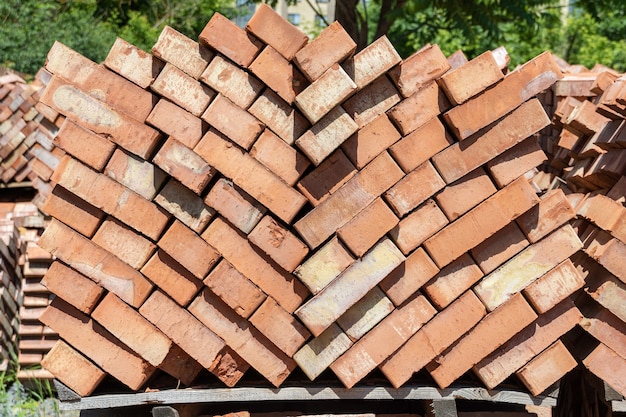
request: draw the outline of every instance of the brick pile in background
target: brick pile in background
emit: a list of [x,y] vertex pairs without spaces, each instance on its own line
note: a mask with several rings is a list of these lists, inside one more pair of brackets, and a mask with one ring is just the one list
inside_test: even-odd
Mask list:
[[0,260],[2,281],[0,287],[0,327],[0,371],[2,372],[14,367],[15,363],[13,359],[17,351],[17,340],[19,328],[19,310],[21,303],[21,270],[18,261],[20,255],[19,240],[19,234],[14,222],[2,218],[0,222]]
[[436,45],[428,45],[403,61],[384,36],[356,55],[353,42],[336,22],[313,41],[262,4],[244,31],[217,13],[207,25],[196,42],[167,27],[149,55],[118,38],[103,65],[97,65],[59,43],[52,46],[45,69],[53,75],[39,101],[65,118],[53,142],[67,153],[50,178],[52,190],[41,209],[53,217],[38,243],[56,257],[43,282],[57,296],[40,318],[62,337],[43,362],[46,369],[82,396],[92,393],[108,373],[133,390],[141,390],[165,372],[188,387],[205,368],[227,386],[234,386],[251,367],[277,387],[298,367],[313,381],[328,368],[349,388],[378,368],[394,386],[403,386],[415,372],[427,372],[441,388],[449,386],[471,370],[491,389],[515,374],[533,395],[543,392],[578,364],[562,337],[581,322],[582,314],[571,298],[585,283],[573,260],[584,246],[571,223],[577,216],[568,198],[560,188],[537,194],[537,168],[549,159],[536,138],[551,122],[537,96],[564,77],[551,54],[545,53],[505,76],[506,56],[500,48],[467,62],[458,54],[447,59]]

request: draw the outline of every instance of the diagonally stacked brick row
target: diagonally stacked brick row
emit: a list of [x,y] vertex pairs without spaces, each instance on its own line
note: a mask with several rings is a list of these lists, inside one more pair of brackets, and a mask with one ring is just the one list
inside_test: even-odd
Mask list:
[[[578,364],[561,338],[581,321],[581,313],[570,297],[585,281],[570,259],[585,246],[570,223],[577,214],[561,189],[538,195],[525,175],[548,159],[535,136],[551,122],[537,96],[564,76],[550,53],[545,53],[505,76],[501,57],[491,51],[459,66],[430,44],[403,61],[384,36],[356,55],[354,43],[337,22],[313,41],[262,4],[244,31],[217,13],[205,27],[198,43],[167,27],[149,55],[118,38],[103,65],[95,64],[58,42],[52,46],[45,69],[53,75],[39,101],[65,117],[54,143],[67,153],[51,176],[53,188],[42,209],[53,217],[38,243],[57,258],[43,280],[56,297],[40,318],[62,337],[44,360],[44,367],[80,395],[89,395],[108,374],[136,391],[162,371],[190,386],[204,368],[232,387],[252,368],[277,387],[298,367],[313,381],[328,368],[349,388],[378,368],[396,388],[406,383],[414,373],[425,369],[442,389],[472,370],[492,389],[514,373],[532,393],[538,395]],[[505,356],[520,346],[525,351]]]

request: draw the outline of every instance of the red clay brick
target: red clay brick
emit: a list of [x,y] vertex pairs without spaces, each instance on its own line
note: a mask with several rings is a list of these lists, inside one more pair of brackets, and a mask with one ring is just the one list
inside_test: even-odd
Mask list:
[[524,289],[524,294],[528,300],[538,313],[544,313],[552,308],[559,302],[571,295],[577,290],[583,287],[585,281],[575,268],[571,261],[567,259],[533,283]]
[[209,46],[225,56],[240,66],[245,67],[249,65],[262,47],[262,43],[253,36],[240,28],[233,22],[218,12],[215,12],[210,20],[199,35],[199,42]]
[[404,302],[440,271],[421,247],[406,257],[406,260],[379,283],[380,287],[396,306],[400,305]]
[[168,62],[151,85],[152,90],[168,99],[199,118],[208,106],[209,102],[214,98],[215,92],[178,68]]
[[617,223],[626,211],[626,209],[619,203],[605,196],[598,194],[597,194],[586,197],[583,201],[576,205],[575,209],[578,215],[583,217],[589,220],[602,229],[608,231],[614,231]]
[[298,189],[309,201],[313,206],[317,206],[337,190],[346,182],[356,174],[356,169],[341,150],[336,150],[317,167],[296,184]]
[[359,90],[363,88],[388,71],[394,66],[400,62],[401,58],[389,40],[386,36],[382,36],[369,45],[343,64],[346,71],[352,78],[356,84]]
[[561,189],[547,191],[541,198],[541,202],[530,210],[516,219],[516,221],[530,242],[534,243],[561,225],[573,219],[577,215]]
[[195,277],[165,252],[161,250],[157,251],[141,270],[141,273],[147,277],[181,306],[186,306],[202,287],[202,282]]
[[87,316],[57,297],[40,316],[40,321],[55,330],[63,339],[105,371],[133,390],[139,390],[154,372],[155,368],[129,349],[102,327]]
[[46,199],[42,207],[42,211],[66,224],[80,233],[88,237],[93,236],[103,218],[105,217],[105,213],[84,201],[60,186],[56,185]]
[[429,199],[427,201],[401,220],[398,225],[390,231],[390,236],[406,256],[427,239],[446,225],[449,221],[433,200]]
[[255,59],[249,68],[258,78],[289,104],[293,104],[296,96],[306,88],[308,82],[302,73],[279,53],[275,49],[268,45],[263,50]]
[[58,261],[54,261],[42,279],[41,282],[49,291],[68,302],[76,308],[86,314],[90,314],[105,290],[87,277]]
[[403,345],[379,366],[381,370],[394,387],[398,388],[406,382],[413,375],[434,359],[463,335],[477,324],[486,314],[485,308],[480,301],[471,291],[467,291],[446,309],[439,313],[419,330]]
[[221,177],[211,189],[204,200],[207,205],[215,210],[232,224],[246,234],[250,233],[265,213],[266,209],[236,186]]
[[161,99],[155,106],[150,114],[146,119],[146,123],[149,124],[170,136],[172,136],[189,148],[193,148],[200,140],[203,134],[203,124],[201,119],[193,115],[180,107],[165,99]]
[[456,219],[495,193],[497,190],[490,178],[486,173],[483,168],[479,168],[450,184],[434,197],[442,210],[451,221]]
[[537,356],[516,373],[518,377],[533,395],[539,395],[549,387],[558,381],[570,371],[577,366],[577,361],[572,356],[562,342],[558,341]]
[[179,32],[170,26],[165,26],[162,30],[158,39],[151,50],[152,54],[158,58],[175,66],[193,78],[198,79],[214,55],[209,49]]
[[307,169],[310,165],[309,160],[294,148],[290,146],[276,135],[270,129],[265,129],[258,138],[250,151],[250,155],[256,159],[277,175],[290,186],[294,185]]
[[550,51],[544,53],[529,61],[518,69],[510,74],[492,88],[487,90],[482,94],[447,112],[444,116],[446,122],[458,139],[463,140],[510,112],[530,98],[548,88],[563,76]]
[[291,107],[275,93],[267,88],[264,93],[255,101],[249,109],[249,112],[262,122],[289,145],[293,145],[298,138],[308,129],[310,125],[306,118],[297,111]]
[[593,373],[607,383],[622,395],[626,395],[626,382],[623,377],[626,373],[626,359],[618,355],[604,344],[600,344],[594,351],[583,360],[583,364]]
[[298,266],[309,252],[308,247],[296,237],[296,236],[270,216],[265,216],[261,220],[248,236],[248,240],[259,248],[286,271],[291,272]]
[[218,264],[204,280],[204,284],[211,289],[211,291],[219,297],[231,308],[238,314],[244,318],[248,318],[266,299],[266,295],[246,277],[238,271],[226,260],[221,260]]
[[538,100],[532,98],[487,130],[464,140],[463,146],[459,143],[453,145],[442,151],[433,157],[432,161],[446,182],[450,183],[458,179],[502,153],[550,124],[549,120],[542,106]]
[[174,179],[170,179],[155,198],[154,202],[167,211],[196,233],[201,233],[206,227],[215,214],[215,211],[204,203],[203,199]]
[[233,387],[244,375],[251,366],[245,361],[233,350],[227,346],[218,356],[209,370],[229,387]]
[[224,341],[186,310],[181,307],[160,291],[155,291],[139,309],[139,313],[147,319],[205,368],[209,369],[225,346]]
[[163,62],[137,47],[118,37],[111,48],[103,64],[103,65],[144,89],[148,88],[153,81],[164,66]]
[[219,259],[221,254],[208,244],[195,233],[180,222],[175,220],[167,230],[159,241],[158,246],[193,274],[197,278],[201,280],[205,277]]
[[540,165],[548,159],[546,155],[541,148],[538,140],[534,137],[530,137],[494,158],[487,163],[487,167],[491,175],[499,188],[503,187],[530,170]]
[[529,242],[516,224],[513,221],[471,250],[471,255],[484,273],[488,274],[493,271],[508,260],[528,246]]
[[219,336],[248,363],[276,387],[280,386],[287,377],[296,366],[295,362],[271,343],[255,328],[246,320],[236,314],[215,295],[206,289],[190,304],[189,311]]
[[365,126],[384,113],[400,101],[401,98],[394,86],[387,77],[381,76],[364,88],[358,92],[352,97],[342,104],[347,113],[352,117],[360,128]]
[[104,171],[107,176],[130,189],[142,197],[147,200],[152,200],[168,176],[158,167],[143,159],[134,156],[125,152],[120,149],[116,149],[109,161]]
[[69,119],[65,120],[54,139],[54,145],[59,147],[84,163],[98,171],[102,170],[111,156],[115,148],[115,144],[107,139],[77,125]]
[[425,124],[404,137],[396,143],[389,147],[389,151],[394,158],[402,168],[407,173],[413,170],[433,156],[450,145],[454,142],[450,135],[446,131],[441,121],[437,118],[433,118]]
[[[201,365],[184,351],[177,344],[172,344],[169,354],[161,364],[159,368],[174,377],[185,385],[190,386],[198,375],[203,369],[202,365]],[[214,372],[210,368],[209,371]]]
[[142,123],[150,112],[156,100],[152,94],[102,66],[97,64],[57,41],[52,47],[48,53],[45,66],[48,71],[65,80],[70,80],[73,85],[84,92],[133,118]]
[[354,262],[354,258],[340,241],[336,236],[314,253],[293,272],[299,279],[313,294],[317,294],[335,278]]
[[391,313],[395,308],[393,304],[378,287],[375,287],[349,309],[337,320],[337,324],[341,327],[349,338],[353,341],[357,341],[366,334],[383,319]]
[[175,178],[192,191],[197,194],[201,194],[211,180],[216,171],[210,166],[198,155],[182,143],[170,136],[153,159],[154,163],[167,173]]
[[155,249],[155,245],[147,239],[113,218],[108,216],[100,226],[93,237],[91,241],[104,249],[117,256],[122,260],[137,270],[143,266],[151,256]]
[[404,216],[426,200],[438,191],[445,187],[445,184],[431,163],[427,161],[419,166],[408,174],[401,180],[384,194],[386,200],[400,217]]
[[447,59],[451,67],[450,71],[459,67],[469,62],[469,61],[465,55],[462,50],[458,50],[453,53],[449,55]]
[[425,248],[439,267],[443,267],[458,257],[463,253],[473,248],[505,226],[521,214],[536,204],[539,200],[526,179],[522,177],[498,192],[452,223],[447,226],[424,243]]
[[423,290],[432,302],[440,311],[451,303],[458,297],[475,283],[483,277],[483,273],[473,260],[468,254],[464,254],[456,260],[441,270],[439,273],[423,286]]
[[431,318],[435,315],[436,311],[422,294],[417,294],[404,304],[394,311],[366,335],[357,342],[344,354],[330,366],[333,371],[347,388],[351,388],[386,359],[401,346]]
[[350,160],[358,169],[362,169],[377,156],[392,145],[402,137],[385,114],[382,114],[360,129],[347,139],[341,146],[342,149]]
[[316,123],[323,117],[342,102],[354,92],[357,88],[355,84],[342,67],[336,64],[329,69],[319,78],[311,84],[295,97],[295,104],[301,110],[303,114],[312,124]]
[[450,104],[446,97],[435,82],[431,82],[397,105],[388,112],[389,116],[399,129],[401,133],[405,136],[424,125],[432,119],[436,117],[450,108]]
[[150,127],[136,121],[131,118],[124,113],[113,108],[96,98],[91,96],[69,82],[54,76],[42,94],[40,101],[66,116],[66,118],[99,135],[105,135],[108,139],[135,154],[145,159],[151,155],[161,139],[159,132]]
[[314,165],[318,166],[336,149],[348,138],[358,130],[358,126],[350,116],[339,106],[334,108],[299,138],[295,142],[296,144]]
[[427,45],[405,59],[388,73],[404,97],[408,97],[427,84],[432,81],[439,78],[450,69],[450,65],[448,61],[441,51],[438,45]]
[[245,71],[232,64],[227,60],[218,55],[212,61],[199,79],[243,109],[247,109],[255,100],[263,88],[263,83]]
[[243,153],[214,131],[210,130],[202,139],[194,151],[204,158],[207,162],[257,200],[264,205],[286,223],[290,223],[306,202],[306,198],[294,189],[285,184],[281,179],[267,169],[261,164],[247,154]]
[[579,323],[581,327],[595,338],[621,356],[626,358],[626,323],[621,320],[607,309],[603,308],[594,302],[593,307],[583,309],[584,316]]
[[308,43],[308,36],[284,19],[268,5],[264,4],[260,4],[256,11],[246,26],[246,30],[274,48],[288,60],[291,60],[300,49]]
[[354,216],[378,197],[402,177],[403,173],[387,153],[383,152],[355,176],[324,201],[295,224],[295,228],[311,248],[316,248],[335,232],[339,228],[351,220]]
[[39,239],[38,244],[62,261],[88,277],[98,284],[112,292],[134,307],[139,306],[147,297],[153,286],[145,277],[115,256],[96,245],[81,235],[54,219],[53,219]]
[[247,239],[220,218],[216,218],[209,226],[202,235],[207,242],[218,250],[221,255],[237,269],[267,294],[273,297],[287,311],[292,312],[301,305],[303,301],[308,295],[306,288],[294,277],[289,274],[277,270],[265,259],[256,252]]
[[164,229],[169,217],[156,206],[105,175],[97,173],[75,160],[68,157],[63,159],[52,180],[87,202],[122,221],[136,230],[141,232],[155,241]]
[[440,86],[454,105],[460,104],[477,95],[496,83],[504,77],[502,72],[492,52],[486,51],[462,66],[445,74],[437,81]]
[[86,358],[83,355],[61,340],[58,340],[50,351],[41,362],[42,367],[53,374],[56,378],[75,392],[82,397],[87,397],[94,391],[107,374]]
[[566,119],[565,123],[575,130],[586,135],[593,135],[597,132],[601,131],[609,120],[609,119],[596,112],[597,105],[589,101],[583,100],[580,105],[575,107]]
[[582,315],[571,300],[567,299],[536,319],[533,323],[526,327],[495,351],[484,358],[473,367],[474,372],[489,389],[493,389],[564,334],[570,330],[580,322]]

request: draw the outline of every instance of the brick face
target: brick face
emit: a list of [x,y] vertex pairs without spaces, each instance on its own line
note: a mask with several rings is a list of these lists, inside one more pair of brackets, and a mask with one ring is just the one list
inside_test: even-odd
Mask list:
[[261,48],[262,43],[252,35],[246,32],[220,13],[215,12],[210,20],[199,35],[199,42],[203,44],[207,45],[216,50],[234,62],[243,67],[247,67],[252,61]]
[[259,80],[231,63],[227,60],[218,55],[214,58],[199,79],[243,109],[247,109],[261,92],[263,85]]
[[377,156],[388,148],[400,138],[400,134],[395,128],[386,115],[382,114],[350,136],[346,141],[342,143],[341,148],[356,168],[361,169]]
[[169,26],[165,26],[161,32],[157,41],[152,48],[152,54],[162,60],[172,64],[192,77],[198,79],[214,55],[208,48],[191,39]]

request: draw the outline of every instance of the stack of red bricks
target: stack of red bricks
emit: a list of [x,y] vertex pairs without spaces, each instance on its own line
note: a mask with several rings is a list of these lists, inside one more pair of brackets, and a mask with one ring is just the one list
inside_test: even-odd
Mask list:
[[20,252],[19,247],[19,234],[15,225],[12,221],[11,220],[0,220],[0,274],[2,279],[0,286],[0,329],[0,372],[5,371],[14,365],[13,357],[16,353],[17,343],[17,338],[19,327],[19,307],[21,303],[21,269],[18,262]]
[[312,40],[262,4],[244,31],[216,13],[196,42],[166,27],[149,55],[118,38],[103,65],[98,65],[57,42],[49,53],[46,68],[53,76],[39,101],[65,117],[54,143],[67,153],[51,177],[53,188],[42,209],[53,217],[38,243],[57,258],[44,277],[44,285],[57,296],[40,318],[62,337],[43,362],[44,367],[80,395],[90,395],[107,374],[134,390],[145,389],[156,375],[168,374],[187,386],[205,369],[228,386],[234,386],[251,367],[277,387],[298,367],[313,381],[328,368],[349,388],[378,368],[396,388],[406,383],[416,371],[428,372],[440,387],[448,387],[471,370],[491,389],[515,373],[533,394],[539,394],[576,366],[577,361],[560,340],[583,317],[571,298],[585,283],[570,259],[584,246],[570,223],[577,215],[561,189],[539,195],[525,175],[548,159],[535,136],[551,122],[537,96],[563,77],[551,54],[545,53],[504,76],[505,60],[489,51],[466,63],[446,59],[436,45],[428,45],[403,61],[384,36],[356,55],[354,42],[336,22]]

